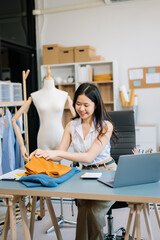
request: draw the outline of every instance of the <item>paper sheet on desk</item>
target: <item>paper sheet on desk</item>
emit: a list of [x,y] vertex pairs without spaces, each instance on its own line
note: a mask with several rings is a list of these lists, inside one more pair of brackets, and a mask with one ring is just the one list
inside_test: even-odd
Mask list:
[[87,179],[96,179],[101,177],[102,173],[100,172],[96,173],[98,172],[86,172],[80,176],[82,177],[80,178]]
[[16,178],[16,180],[20,180],[18,179],[22,176],[16,176],[16,174],[20,174],[25,172],[27,170],[23,169],[17,169],[13,171],[2,175],[0,176],[0,180],[3,179],[9,179]]

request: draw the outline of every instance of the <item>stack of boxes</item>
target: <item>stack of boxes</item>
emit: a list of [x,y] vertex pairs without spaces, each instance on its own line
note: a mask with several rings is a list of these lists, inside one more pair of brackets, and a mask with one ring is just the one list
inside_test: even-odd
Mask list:
[[52,44],[54,45],[43,45],[43,65],[54,64],[59,64],[60,62],[60,50],[62,46],[57,44]]
[[76,47],[75,48],[75,62],[85,62],[92,61],[92,59],[95,55],[96,53],[96,49],[94,47],[90,46],[78,46]]
[[43,45],[43,65],[57,64],[64,63],[82,62],[99,61],[104,60],[106,59],[102,56],[96,56],[96,50],[94,47],[87,45],[89,46],[83,46],[69,47],[65,47],[61,45],[55,44],[51,44],[53,45]]
[[74,62],[74,48],[72,47],[64,47],[60,48],[60,62],[58,63],[70,63]]
[[93,80],[96,81],[111,81],[112,79],[112,74],[110,73],[106,74],[95,75]]

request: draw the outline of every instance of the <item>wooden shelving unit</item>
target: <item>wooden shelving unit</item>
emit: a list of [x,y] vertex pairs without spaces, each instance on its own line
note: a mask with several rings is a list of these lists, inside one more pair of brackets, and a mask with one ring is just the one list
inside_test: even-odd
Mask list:
[[[60,64],[50,65],[51,75],[55,80],[55,84],[58,89],[68,92],[69,96],[73,99],[74,93],[77,88],[80,84],[84,82],[80,77],[79,72],[79,68],[84,67],[89,65],[92,69],[92,79],[93,77],[94,75],[105,74],[112,74],[112,79],[107,81],[94,81],[92,80],[92,83],[97,85],[101,93],[101,95],[107,110],[109,111],[113,110],[117,110],[119,106],[117,106],[119,101],[119,93],[118,72],[118,67],[116,62],[114,61],[107,62],[105,61],[99,61],[97,62],[86,62],[78,63]],[[70,120],[71,120],[72,116],[68,107],[68,106],[67,102],[64,109],[63,122],[64,127]],[[41,87],[43,87],[43,81],[47,74],[47,65],[42,65],[41,68]],[[72,83],[66,83],[69,76],[73,76],[75,81]],[[56,83],[56,78],[61,78],[62,82],[63,83]]]

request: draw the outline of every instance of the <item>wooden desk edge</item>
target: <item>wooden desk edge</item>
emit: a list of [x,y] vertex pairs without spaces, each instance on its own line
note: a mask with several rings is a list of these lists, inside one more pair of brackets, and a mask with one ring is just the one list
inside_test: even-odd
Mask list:
[[151,203],[156,203],[160,202],[160,197],[144,196],[128,196],[128,195],[102,194],[81,193],[69,192],[57,192],[37,190],[33,190],[30,188],[23,190],[19,190],[13,189],[13,193],[11,189],[0,189],[0,194],[6,195],[7,194],[17,196],[32,196],[49,197],[53,197],[72,198],[83,199],[98,200],[107,201],[111,200],[116,201],[121,201],[137,203],[148,203],[153,202]]

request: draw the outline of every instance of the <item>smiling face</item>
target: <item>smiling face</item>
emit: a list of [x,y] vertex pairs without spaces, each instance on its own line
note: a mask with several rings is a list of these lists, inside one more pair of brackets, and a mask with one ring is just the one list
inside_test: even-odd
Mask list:
[[83,94],[81,95],[79,95],[75,104],[75,108],[77,113],[83,121],[84,118],[85,119],[92,118],[94,117],[95,103],[88,98],[88,97]]

